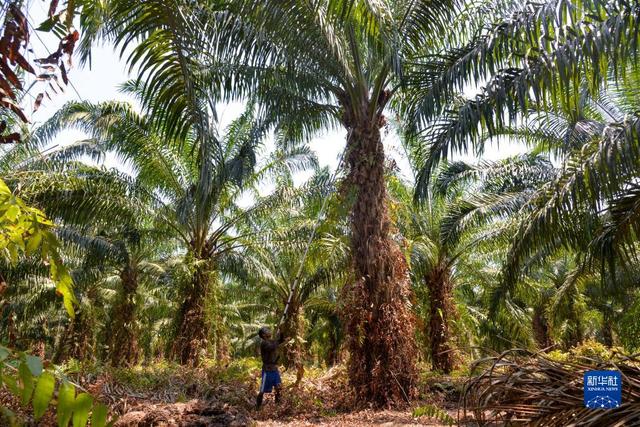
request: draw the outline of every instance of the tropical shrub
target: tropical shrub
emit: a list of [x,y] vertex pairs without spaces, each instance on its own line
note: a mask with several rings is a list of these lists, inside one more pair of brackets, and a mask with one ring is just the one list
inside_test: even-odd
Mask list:
[[[22,406],[30,405],[33,410],[33,420],[37,422],[42,418],[51,406],[55,406],[57,427],[67,427],[71,422],[74,427],[85,427],[90,421],[92,427],[102,427],[114,425],[115,420],[108,421],[108,406],[96,401],[88,392],[78,392],[81,388],[71,382],[52,365],[44,366],[42,359],[22,352],[16,352],[0,346],[0,385],[11,392],[20,402]],[[12,425],[21,425],[22,421],[19,416],[7,408],[0,406],[0,414]]]

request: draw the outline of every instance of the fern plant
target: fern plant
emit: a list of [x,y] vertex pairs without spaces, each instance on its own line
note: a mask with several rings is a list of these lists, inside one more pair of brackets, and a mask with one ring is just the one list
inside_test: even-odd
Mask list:
[[415,408],[412,412],[413,417],[417,417],[416,418],[424,416],[435,419],[447,425],[452,426],[457,423],[456,419],[452,417],[449,413],[435,405],[430,404]]

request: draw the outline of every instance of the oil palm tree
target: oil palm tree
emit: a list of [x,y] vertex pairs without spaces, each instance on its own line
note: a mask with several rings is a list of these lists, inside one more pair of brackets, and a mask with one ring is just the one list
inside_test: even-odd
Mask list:
[[67,228],[62,230],[62,236],[64,240],[79,246],[86,258],[83,268],[98,270],[97,285],[111,291],[112,295],[107,304],[104,339],[108,360],[112,366],[130,366],[140,361],[142,355],[139,340],[141,329],[140,311],[142,307],[141,301],[141,292],[146,284],[157,281],[164,272],[163,268],[156,260],[166,254],[172,248],[161,240],[164,236],[154,230],[128,228],[120,229],[113,225],[108,232],[83,229],[81,234],[76,230]]
[[[535,153],[547,153],[562,165],[536,191],[530,192],[519,213],[519,219],[502,272],[502,282],[494,288],[491,312],[495,315],[499,304],[503,309],[507,301],[515,302],[516,295],[526,295],[525,304],[534,308],[534,331],[541,347],[548,347],[554,337],[565,346],[571,346],[582,340],[588,330],[580,323],[589,311],[584,307],[588,304],[599,309],[603,325],[599,334],[607,344],[612,342],[611,328],[604,327],[605,320],[610,324],[614,311],[609,285],[621,281],[610,278],[620,274],[621,263],[631,269],[637,262],[635,243],[637,234],[625,232],[634,226],[635,181],[638,174],[637,163],[633,164],[637,142],[633,113],[637,108],[637,102],[632,95],[637,84],[637,71],[631,66],[624,81],[617,83],[613,80],[595,94],[583,85],[575,97],[558,106],[551,106],[546,110],[539,108],[527,111],[524,125],[501,125],[491,130],[488,134],[505,136],[528,144]],[[577,259],[577,265],[571,270],[544,271],[550,267],[545,264],[559,265],[553,258],[566,252],[567,247]],[[531,292],[524,292],[521,282],[535,290],[536,296],[531,298]],[[592,299],[586,296],[585,281],[590,282],[588,295],[603,297]],[[611,175],[614,170],[621,171],[617,176]],[[606,163],[605,158],[616,160]]]
[[[91,140],[81,141],[40,153],[38,149],[49,139],[41,134],[52,124],[48,123],[30,135],[28,145],[14,147],[6,151],[0,164],[8,182],[18,187],[22,195],[49,212],[58,224],[57,232],[68,254],[77,260],[78,278],[84,286],[77,289],[82,303],[79,315],[69,323],[69,341],[89,341],[77,333],[95,335],[95,325],[86,325],[93,305],[104,306],[105,298],[95,299],[101,292],[107,277],[113,272],[118,278],[116,298],[109,306],[112,333],[108,334],[110,360],[115,366],[135,364],[138,360],[136,301],[139,282],[150,272],[157,271],[151,261],[164,246],[149,228],[144,219],[152,215],[148,194],[134,191],[128,176],[82,162],[83,157],[89,155],[96,159],[105,156],[106,144]],[[59,348],[72,347],[73,351],[59,351],[58,359],[89,353],[85,346],[62,342]]]
[[[330,178],[329,170],[325,168],[316,172],[305,184],[297,188],[299,199],[269,211],[267,215],[257,218],[253,227],[268,231],[260,242],[251,246],[245,254],[245,276],[234,292],[243,291],[245,302],[253,302],[257,310],[252,316],[267,323],[281,322],[278,326],[287,339],[283,349],[285,366],[297,370],[297,384],[301,381],[304,373],[305,339],[307,332],[305,322],[306,303],[312,298],[317,298],[323,289],[335,288],[346,280],[349,261],[344,251],[331,250],[326,243],[329,236],[345,233],[344,212],[334,191],[335,183]],[[292,185],[284,181],[283,185]]]
[[[41,131],[44,139],[64,127],[78,127],[132,165],[135,169],[134,186],[154,200],[154,227],[175,238],[186,251],[183,259],[190,276],[182,281],[182,302],[177,314],[175,337],[172,352],[177,360],[185,364],[197,364],[206,348],[209,337],[206,302],[214,284],[216,274],[223,273],[225,266],[233,266],[232,258],[240,255],[238,249],[244,246],[247,236],[238,232],[240,224],[268,208],[282,198],[282,193],[256,198],[252,207],[242,209],[237,203],[242,196],[265,179],[278,174],[290,173],[314,164],[315,160],[307,147],[279,137],[277,147],[268,157],[258,163],[257,154],[262,145],[266,129],[250,109],[230,125],[224,138],[217,138],[209,144],[201,145],[194,130],[185,140],[173,141],[154,128],[152,119],[139,115],[126,105],[115,103],[93,105],[85,103],[72,103],[62,109]],[[137,87],[132,83],[129,87],[136,94]]]
[[[633,12],[635,6],[629,3],[606,0],[582,3],[548,1],[518,8],[507,22],[487,29],[480,43],[469,45],[467,58],[456,63],[456,69],[465,71],[478,55],[493,58],[493,65],[473,70],[478,76],[486,78],[487,82],[476,97],[450,103],[440,119],[422,122],[422,130],[428,136],[415,196],[425,198],[432,169],[452,152],[465,152],[471,148],[481,154],[484,149],[485,131],[494,136],[533,111],[542,116],[563,115],[564,129],[552,129],[553,124],[538,132],[537,138],[556,139],[550,148],[564,150],[563,172],[541,189],[528,206],[533,210],[514,237],[512,249],[502,271],[504,290],[516,283],[528,258],[541,250],[551,254],[562,245],[576,248],[589,241],[589,248],[580,247],[579,251],[589,251],[595,259],[624,260],[623,247],[631,254],[637,223],[635,204],[637,197],[638,122],[633,97],[617,96],[625,102],[612,110],[607,99],[612,92],[631,94],[636,92],[638,69],[635,63],[638,21]],[[431,104],[422,101],[429,88],[413,92],[409,109],[417,119],[434,108]],[[495,297],[503,299],[504,291]],[[634,15],[632,19],[621,18]]]
[[464,244],[458,246],[457,242],[443,241],[440,237],[442,219],[446,212],[446,202],[434,200],[429,207],[412,215],[411,228],[414,233],[404,233],[410,242],[411,260],[411,272],[414,277],[416,295],[422,302],[426,302],[425,318],[429,320],[428,327],[422,332],[429,344],[429,355],[431,359],[433,369],[449,374],[455,367],[457,363],[457,353],[453,323],[456,317],[456,309],[453,297],[455,279],[456,263],[462,260],[460,250],[465,251]]
[[[579,2],[550,0],[536,3],[504,2],[502,8],[495,9],[497,19],[486,23],[469,43],[460,48],[461,55],[445,55],[429,58],[424,64],[424,85],[411,85],[407,101],[407,110],[416,131],[426,135],[427,139],[424,149],[416,196],[425,195],[432,172],[439,162],[454,153],[466,153],[471,149],[482,155],[486,140],[484,132],[491,133],[517,121],[531,109],[544,111],[573,109],[584,88],[595,98],[611,79],[619,83],[629,82],[637,72],[636,62],[639,21],[634,12],[635,4],[616,0],[602,0]],[[473,97],[458,96],[452,103],[451,91],[463,89],[463,83],[469,75],[482,85]],[[630,120],[624,126],[631,134],[636,125],[635,120]],[[441,74],[429,72],[433,69],[447,70]],[[435,110],[441,115],[435,120],[432,114]]]
[[[505,299],[521,277],[527,275],[532,266],[539,266],[542,261],[568,248],[582,260],[578,264],[589,264],[581,268],[584,273],[595,274],[594,269],[606,268],[615,275],[621,264],[633,265],[636,261],[635,204],[637,178],[640,172],[634,159],[638,139],[635,132],[626,125],[635,120],[633,113],[637,108],[637,103],[631,94],[638,75],[630,69],[626,83],[617,85],[612,83],[595,96],[584,88],[572,102],[559,109],[530,111],[524,125],[497,127],[493,132],[527,144],[537,153],[547,153],[562,165],[549,180],[529,195],[529,199],[522,207],[519,226],[513,237],[501,275],[502,279],[494,294],[494,306]],[[600,272],[599,276],[605,278],[605,272]]]
[[[408,238],[411,257],[412,276],[417,295],[423,296],[422,301],[430,325],[423,332],[429,344],[429,351],[433,368],[448,373],[454,369],[456,362],[456,350],[453,328],[457,317],[454,290],[456,284],[464,281],[463,274],[470,252],[489,249],[504,240],[504,236],[513,231],[516,217],[539,185],[547,182],[555,176],[555,170],[549,161],[538,155],[522,155],[496,162],[481,162],[476,165],[460,162],[443,165],[435,174],[426,200],[413,206],[406,215],[403,235]],[[422,142],[406,138],[404,145],[414,171],[418,174]],[[406,186],[398,185],[398,196],[407,206],[411,206],[411,195]]]
[[[203,144],[210,143],[205,118],[208,114],[206,103],[219,100],[240,100],[249,96],[264,107],[274,123],[286,123],[289,133],[304,139],[325,128],[340,127],[347,132],[345,160],[348,170],[343,193],[350,203],[353,265],[356,278],[345,301],[349,349],[354,361],[350,366],[351,381],[362,399],[382,405],[408,399],[415,383],[415,346],[409,312],[409,293],[407,265],[393,236],[393,228],[387,212],[384,179],[385,156],[380,132],[392,102],[404,92],[405,85],[420,77],[413,72],[418,58],[439,54],[460,42],[474,37],[465,23],[448,33],[452,16],[480,16],[463,2],[401,1],[368,2],[356,1],[244,1],[194,3],[178,0],[156,0],[137,4],[114,0],[108,38],[123,46],[133,39],[141,42],[127,59],[139,71],[145,94],[158,100],[151,108],[172,134],[183,134],[194,125]],[[444,79],[449,69],[431,69]],[[463,56],[465,52],[453,51],[454,57]],[[470,76],[460,73],[464,81]]]
[[[314,342],[329,343],[326,360],[330,366],[337,362],[342,340],[338,309],[338,296],[343,284],[349,277],[349,242],[344,209],[335,190],[336,182],[330,178],[328,168],[320,169],[304,184],[296,188],[288,202],[256,218],[251,228],[265,230],[254,244],[248,246],[244,252],[242,272],[224,287],[234,313],[232,327],[237,331],[236,354],[248,354],[247,350],[255,344],[256,331],[261,324],[276,324],[288,339],[283,350],[287,368],[295,367],[300,380],[304,372],[305,357]],[[293,186],[293,182],[282,180],[277,185]]]

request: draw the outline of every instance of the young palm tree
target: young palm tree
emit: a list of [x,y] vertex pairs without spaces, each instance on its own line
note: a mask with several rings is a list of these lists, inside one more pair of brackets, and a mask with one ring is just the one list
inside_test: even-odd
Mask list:
[[89,235],[74,234],[74,230],[65,230],[62,237],[80,245],[86,254],[85,268],[99,268],[102,278],[98,281],[106,287],[115,287],[115,294],[111,299],[107,313],[108,320],[105,325],[104,341],[111,366],[131,366],[139,362],[142,354],[138,339],[142,333],[141,328],[140,312],[142,305],[140,301],[144,285],[157,280],[165,271],[155,260],[166,252],[167,242],[162,241],[163,236],[153,230],[128,228],[123,229],[113,226],[108,234],[104,233]]
[[[449,374],[455,367],[457,363],[455,336],[453,330],[453,322],[456,317],[456,309],[453,297],[455,278],[456,265],[461,259],[462,252],[467,249],[463,243],[441,240],[442,217],[446,215],[447,203],[443,200],[433,200],[426,209],[417,209],[412,216],[411,228],[412,233],[403,233],[410,240],[411,256],[411,270],[416,282],[416,295],[423,297],[428,303],[426,317],[430,322],[424,333],[429,345],[429,352],[433,369]],[[427,290],[426,295],[421,295],[421,290]]]
[[338,304],[339,305],[340,287],[324,288],[309,299],[306,304],[310,328],[308,339],[320,362],[324,362],[327,367],[332,367],[343,361],[341,351],[344,338],[344,330],[340,316]]
[[141,277],[145,272],[149,253],[145,254],[136,232],[117,243],[123,266],[117,271],[119,280],[119,289],[110,315],[111,321],[106,327],[113,332],[107,342],[109,350],[111,364],[115,366],[135,365],[139,360],[141,355],[138,340],[139,333],[138,314],[138,295]]
[[243,300],[254,303],[259,309],[252,317],[274,323],[281,321],[280,330],[288,339],[283,349],[285,366],[297,370],[297,384],[301,381],[304,373],[305,339],[306,334],[305,317],[306,303],[312,298],[316,298],[322,289],[333,288],[344,281],[347,274],[349,261],[347,255],[336,256],[335,251],[328,250],[325,240],[327,236],[345,232],[338,197],[333,192],[335,183],[329,180],[329,171],[325,169],[319,171],[295,191],[300,194],[299,200],[270,211],[252,226],[267,231],[267,238],[253,244],[245,253],[245,277],[235,290],[244,294]]

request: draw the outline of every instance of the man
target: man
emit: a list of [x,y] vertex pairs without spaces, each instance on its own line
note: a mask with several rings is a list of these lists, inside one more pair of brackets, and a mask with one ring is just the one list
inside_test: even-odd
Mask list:
[[281,332],[277,340],[272,340],[271,332],[266,326],[259,329],[258,335],[261,339],[261,346],[260,346],[262,362],[262,376],[260,390],[257,397],[256,408],[259,409],[262,405],[264,393],[269,393],[275,388],[275,399],[276,403],[280,403],[281,380],[277,364],[279,358],[277,353],[279,345],[284,342],[284,337]]

